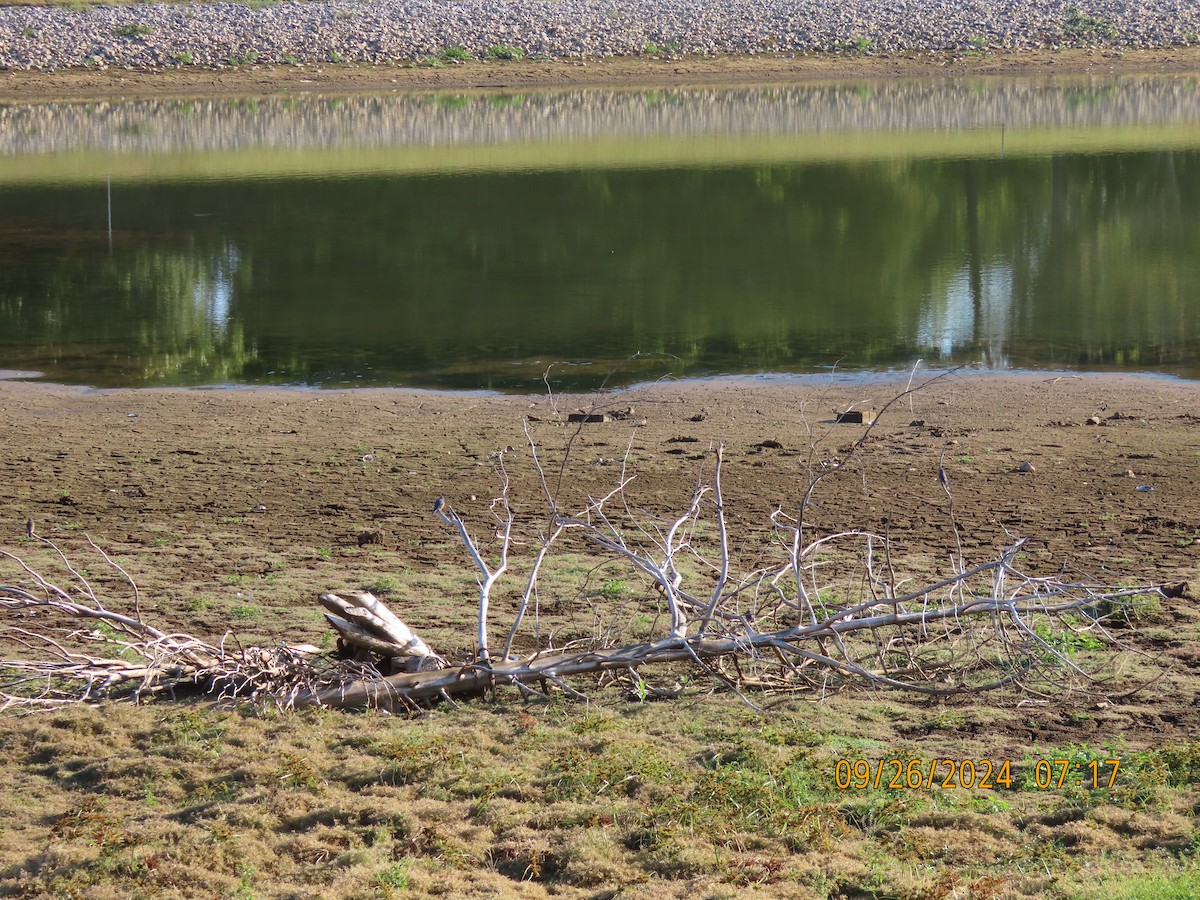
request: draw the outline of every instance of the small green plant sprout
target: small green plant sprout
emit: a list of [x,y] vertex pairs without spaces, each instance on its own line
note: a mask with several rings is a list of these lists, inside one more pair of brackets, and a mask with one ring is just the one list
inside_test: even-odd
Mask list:
[[474,58],[472,53],[462,46],[455,45],[444,48],[439,56],[443,61],[450,62],[463,62]]
[[405,891],[409,886],[409,878],[407,870],[407,862],[403,860],[393,864],[383,871],[378,873],[375,879],[382,896],[388,898],[396,896],[396,891]]
[[238,887],[233,896],[238,900],[252,900],[256,895],[253,888],[254,877],[256,873],[255,867],[247,863],[240,863],[237,867],[237,873],[239,877]]
[[131,39],[135,39],[143,37],[153,33],[154,28],[138,23],[129,23],[117,27],[114,32],[117,36]]
[[1158,613],[1162,607],[1160,596],[1146,593],[1100,602],[1092,609],[1086,611],[1091,618],[1106,618],[1117,625],[1129,625],[1136,619]]
[[493,45],[487,49],[486,56],[489,59],[495,59],[517,61],[524,59],[527,54],[523,48],[510,45]]
[[328,58],[330,63],[339,63],[344,61],[343,55],[338,50],[334,49],[329,52]]
[[31,27],[23,27],[20,32],[21,36],[27,38],[36,38],[38,34],[36,30]]
[[190,51],[181,51],[175,54],[173,58],[179,65],[190,65],[193,61],[193,55]]
[[977,36],[968,38],[968,44],[970,44],[972,48],[979,50],[986,48],[988,43],[986,39]]
[[401,587],[401,583],[400,579],[393,575],[382,575],[374,579],[366,586],[368,590],[374,593],[382,593],[387,594],[397,592]]
[[315,794],[321,794],[324,790],[324,785],[312,763],[305,757],[295,753],[285,751],[280,754],[278,767],[275,773],[277,780],[282,784],[294,787],[301,787]]
[[633,690],[637,700],[641,704],[645,704],[650,695],[650,689],[645,680],[641,678],[636,671],[631,673],[633,684]]
[[611,600],[617,600],[628,591],[629,586],[625,581],[618,579],[609,579],[605,581],[600,590],[600,594],[605,598]]
[[1101,650],[1106,644],[1090,632],[1082,629],[1077,630],[1068,624],[1056,627],[1049,624],[1039,623],[1034,630],[1038,638],[1054,651],[1065,656],[1070,656],[1081,650]]
[[297,57],[289,53],[281,53],[280,62],[285,65],[294,65],[297,61]]

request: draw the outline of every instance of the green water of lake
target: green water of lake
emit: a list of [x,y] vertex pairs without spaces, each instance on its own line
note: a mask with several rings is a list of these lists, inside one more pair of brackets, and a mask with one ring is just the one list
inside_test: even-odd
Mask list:
[[102,386],[287,383],[321,385],[380,384],[462,389],[537,390],[549,365],[561,387],[585,388],[670,375],[891,369],[975,361],[986,367],[1150,371],[1200,378],[1200,83],[1193,77],[1074,81],[1001,79],[656,92],[602,91],[8,106],[0,105],[0,369],[36,370],[51,380]]

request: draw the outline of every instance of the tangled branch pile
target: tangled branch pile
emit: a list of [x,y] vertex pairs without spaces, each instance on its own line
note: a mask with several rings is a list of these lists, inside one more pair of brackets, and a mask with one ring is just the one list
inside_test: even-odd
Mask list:
[[[11,553],[0,551],[19,573],[18,584],[0,586],[0,637],[6,658],[0,664],[0,708],[45,706],[118,697],[136,700],[188,690],[222,700],[301,706],[408,708],[510,685],[528,696],[560,691],[579,698],[591,683],[616,681],[637,697],[675,696],[689,677],[739,692],[824,689],[848,680],[933,694],[979,691],[1019,681],[1025,691],[1055,693],[1093,680],[1069,650],[1082,640],[1110,646],[1120,644],[1105,624],[1160,587],[1121,588],[1026,574],[1021,570],[1021,539],[973,566],[956,555],[947,576],[910,588],[887,537],[863,530],[815,534],[805,515],[819,486],[846,463],[810,458],[808,484],[790,512],[778,509],[759,527],[766,540],[734,540],[722,491],[723,447],[710,448],[683,509],[668,514],[639,507],[633,490],[637,476],[627,458],[612,489],[569,506],[561,500],[573,433],[558,465],[548,474],[543,447],[526,423],[527,456],[545,504],[536,516],[518,515],[511,497],[508,452],[496,455],[500,489],[492,502],[488,540],[480,540],[449,503],[439,500],[433,512],[456,537],[478,570],[476,647],[470,658],[450,661],[437,654],[380,600],[364,591],[320,595],[329,623],[339,635],[338,650],[324,653],[312,645],[245,647],[229,636],[217,643],[160,631],[143,621],[136,583],[98,545],[88,544],[129,583],[133,610],[114,612],[56,544],[29,532],[56,552],[70,580],[59,586]],[[557,646],[539,630],[539,577],[556,550],[584,545],[597,557],[617,562],[646,589],[640,598],[601,612],[589,602],[577,614],[604,621],[592,641]],[[532,549],[519,578],[523,586],[512,621],[496,622],[490,605],[495,586],[520,567],[509,559],[517,546]],[[952,528],[954,500],[944,479]],[[505,635],[497,648],[491,638],[496,627]]]

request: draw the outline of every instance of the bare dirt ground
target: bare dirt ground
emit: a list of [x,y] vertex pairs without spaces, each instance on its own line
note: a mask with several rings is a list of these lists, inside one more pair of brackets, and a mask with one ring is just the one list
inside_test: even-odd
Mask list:
[[349,91],[534,88],[541,87],[697,85],[768,83],[837,79],[984,75],[1156,73],[1200,70],[1200,46],[1158,50],[1121,50],[1099,49],[966,55],[946,53],[900,55],[817,54],[792,58],[767,56],[651,58],[629,57],[602,59],[535,61],[475,61],[441,68],[367,65],[271,66],[255,65],[209,69],[185,67],[152,71],[77,69],[50,72],[0,71],[0,98],[18,101],[53,99],[102,99],[229,94],[268,94],[301,91]]
[[[597,496],[615,486],[624,456],[637,478],[629,491],[640,506],[664,512],[685,509],[704,453],[716,441],[726,444],[725,490],[736,538],[748,546],[768,531],[771,511],[795,508],[812,466],[847,456],[863,428],[830,424],[833,409],[855,404],[877,409],[904,386],[891,383],[796,387],[747,380],[631,389],[602,397],[556,397],[559,413],[583,406],[634,411],[635,419],[563,427],[546,397],[465,396],[406,391],[204,390],[95,391],[0,381],[0,425],[6,438],[0,464],[0,514],[9,547],[19,552],[27,518],[40,534],[74,547],[90,534],[140,575],[151,620],[214,638],[227,631],[310,642],[322,631],[313,598],[321,591],[367,583],[406,589],[404,615],[444,651],[470,651],[474,579],[461,547],[430,511],[441,495],[477,530],[488,531],[488,504],[499,488],[494,453],[506,448],[515,499],[526,516],[543,508],[522,430],[524,420],[553,461],[571,439],[567,497]],[[945,573],[956,543],[938,467],[948,474],[965,560],[980,563],[1018,537],[1027,538],[1028,565],[1039,574],[1071,569],[1100,584],[1200,581],[1200,524],[1194,499],[1200,494],[1200,389],[1187,382],[1133,377],[951,376],[886,409],[852,465],[822,485],[811,519],[819,530],[870,529],[891,536],[897,557],[918,576]],[[1194,694],[1163,697],[1157,690],[1119,722],[1152,740],[1168,732],[1200,732]],[[1196,674],[1200,653],[1183,637],[1152,641],[1156,656],[1177,675]],[[1180,598],[1168,616],[1196,625],[1195,604]],[[446,576],[446,583],[419,580],[422,574]]]

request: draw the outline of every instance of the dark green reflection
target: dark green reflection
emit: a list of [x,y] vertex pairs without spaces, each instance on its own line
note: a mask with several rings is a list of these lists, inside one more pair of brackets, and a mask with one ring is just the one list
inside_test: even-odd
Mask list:
[[916,358],[962,361],[981,358],[996,366],[1157,369],[1197,375],[1200,322],[1200,152],[1166,151],[1003,160],[925,160],[689,168],[234,181],[113,186],[111,245],[104,187],[4,187],[0,196],[0,367],[39,369],[52,379],[103,385],[193,384],[215,382],[377,383],[463,388],[536,389],[549,362],[588,363],[558,369],[563,385],[593,387],[619,366],[618,381],[673,374],[907,366]]

